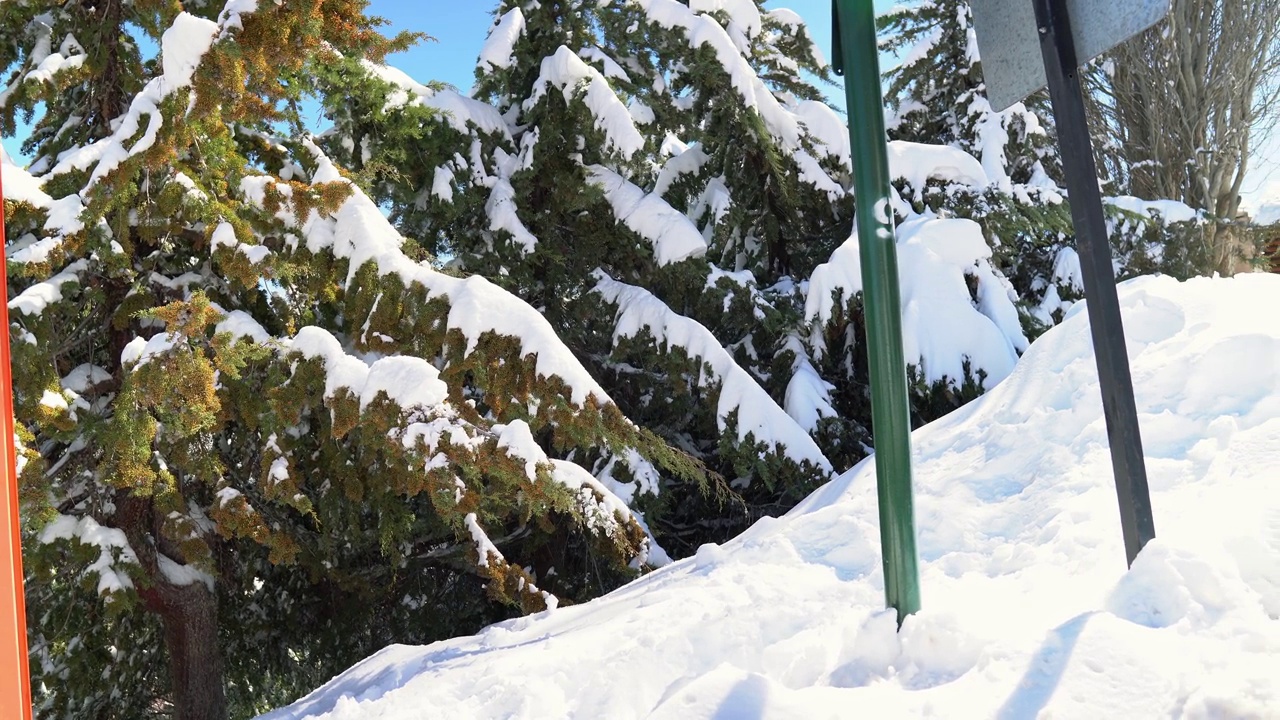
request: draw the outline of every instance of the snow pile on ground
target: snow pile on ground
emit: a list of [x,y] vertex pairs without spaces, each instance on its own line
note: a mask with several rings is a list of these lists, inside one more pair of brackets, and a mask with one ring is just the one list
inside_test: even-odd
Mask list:
[[1280,456],[1280,277],[1248,274],[1230,280],[1141,278],[1121,287],[1159,537],[1127,573],[1086,315],[1078,304],[1065,322],[1034,343],[1012,374],[984,398],[915,433],[917,518],[924,610],[895,632],[895,616],[883,610],[874,467],[866,461],[819,491],[784,518],[763,520],[738,539],[667,567],[598,601],[493,626],[477,635],[421,647],[393,646],[366,660],[294,705],[264,716],[273,720],[530,717],[534,718],[1121,717],[1267,717],[1280,709],[1280,494],[1275,489]]

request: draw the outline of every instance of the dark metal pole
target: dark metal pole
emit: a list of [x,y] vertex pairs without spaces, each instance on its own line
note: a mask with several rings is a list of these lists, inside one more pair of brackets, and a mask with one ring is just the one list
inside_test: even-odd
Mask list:
[[1033,4],[1064,167],[1073,223],[1075,227],[1102,396],[1104,412],[1118,496],[1127,559],[1130,566],[1144,545],[1156,536],[1130,370],[1092,144],[1088,129],[1066,0],[1031,0]]
[[910,442],[910,418],[901,324],[901,305],[895,241],[889,200],[890,188],[873,0],[834,0],[835,71],[845,75],[856,202],[856,215],[863,280],[863,295],[872,397],[872,412],[886,604],[896,609],[899,627],[905,618],[921,609],[914,518]]

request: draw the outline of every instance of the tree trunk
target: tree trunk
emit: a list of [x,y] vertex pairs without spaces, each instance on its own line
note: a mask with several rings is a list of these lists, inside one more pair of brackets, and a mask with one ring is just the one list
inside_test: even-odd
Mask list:
[[1231,0],[1174,0],[1167,21],[1111,52],[1111,72],[1100,85],[1103,100],[1095,107],[1110,137],[1103,145],[1113,157],[1112,164],[1128,171],[1128,192],[1148,199],[1173,198],[1208,213],[1210,224],[1206,232],[1206,261],[1200,272],[1233,273],[1239,256],[1248,254],[1231,224],[1235,222],[1255,131],[1266,131],[1280,114],[1280,3]]
[[224,689],[221,659],[217,637],[217,614],[216,599],[204,584],[197,582],[186,586],[159,585],[142,593],[148,602],[148,606],[160,615],[165,634],[165,644],[168,655],[175,720],[226,720],[228,712]]
[[[223,670],[217,634],[217,600],[209,587],[199,581],[184,585],[171,584],[160,569],[161,554],[167,544],[162,537],[158,544],[151,532],[158,527],[159,519],[151,498],[141,497],[121,490],[117,496],[115,521],[125,533],[152,581],[150,587],[140,588],[139,594],[147,609],[160,617],[165,636],[165,644],[169,665],[174,720],[228,720],[228,710],[223,683]],[[170,557],[180,556],[175,548],[171,548]]]

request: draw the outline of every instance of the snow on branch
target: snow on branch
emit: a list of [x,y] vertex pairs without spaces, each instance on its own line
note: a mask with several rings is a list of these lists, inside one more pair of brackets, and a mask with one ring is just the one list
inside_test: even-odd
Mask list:
[[723,11],[728,19],[726,30],[742,54],[750,53],[750,40],[761,33],[763,25],[760,9],[754,0],[690,0],[689,7],[695,12],[709,14]]
[[737,412],[737,437],[742,442],[750,433],[756,441],[773,447],[775,451],[798,462],[807,462],[830,472],[832,465],[812,439],[732,357],[709,330],[694,320],[672,311],[666,304],[643,288],[618,282],[597,268],[594,275],[597,281],[594,291],[618,308],[613,341],[634,337],[647,329],[657,342],[669,349],[679,347],[691,358],[701,363],[704,371],[699,376],[699,384],[705,386],[718,382],[720,386],[717,404],[717,423],[721,430],[726,429],[730,415]]
[[535,440],[527,423],[522,420],[515,420],[507,424],[493,426],[492,430],[498,439],[498,447],[511,456],[524,460],[527,475],[532,482],[538,478],[538,467],[549,468],[549,477],[569,490],[587,528],[596,533],[611,537],[625,534],[624,525],[634,525],[644,530],[645,539],[635,563],[648,564],[652,558],[656,560],[667,559],[667,555],[623,499],[585,469],[573,462],[549,458]]
[[1158,219],[1165,224],[1185,222],[1191,222],[1200,219],[1203,215],[1202,211],[1198,211],[1177,200],[1145,200],[1131,196],[1104,197],[1104,202],[1109,206],[1153,219]]
[[[539,241],[528,229],[519,216],[515,190],[510,178],[522,167],[522,154],[511,155],[498,147],[494,154],[496,175],[490,178],[492,186],[485,208],[490,224],[489,229],[494,232],[505,231],[524,254],[533,253]],[[537,129],[525,136],[532,143],[536,142]]]
[[123,531],[101,525],[92,516],[76,517],[66,515],[59,515],[44,527],[39,537],[39,541],[46,544],[69,540],[100,549],[99,559],[85,569],[98,575],[97,592],[103,595],[132,588],[134,584],[128,573],[119,564],[138,565],[138,558]]
[[710,157],[700,146],[695,144],[676,152],[663,164],[654,185],[654,194],[661,196],[666,194],[675,183],[685,176],[698,174],[709,161]]
[[[97,163],[81,195],[130,158],[144,152],[153,146],[165,121],[159,107],[160,103],[176,91],[191,85],[196,68],[219,34],[220,25],[182,11],[161,37],[161,75],[152,79],[133,99],[127,112],[119,119],[111,136],[62,156],[50,174],[55,176],[73,169],[83,170]],[[239,14],[224,17],[224,22],[239,21]],[[125,144],[140,133],[141,137],[129,147]]]
[[512,572],[517,575],[515,591],[520,599],[531,597],[536,598],[549,610],[555,610],[560,602],[552,593],[539,589],[520,568],[509,565],[505,558],[478,522],[477,513],[469,513],[463,518],[470,535],[478,558],[477,565],[485,576],[503,585],[504,575]]
[[504,561],[505,559],[500,551],[479,524],[476,513],[469,513],[465,516],[464,521],[474,544],[478,558],[477,563],[480,567],[487,568],[492,560],[497,561]]
[[369,364],[358,358],[345,352],[337,338],[322,328],[310,326],[301,329],[287,347],[307,358],[321,358],[324,363],[326,378],[325,397],[330,400],[341,390],[346,390],[359,399],[361,411],[365,410],[381,392],[406,411],[418,408],[429,410],[444,403],[448,394],[448,387],[439,377],[439,372],[427,361],[411,356],[392,356],[380,358]]
[[[732,85],[742,98],[745,107],[757,111],[771,135],[780,141],[786,150],[793,151],[801,148],[801,127],[799,119],[781,104],[757,74],[728,31],[710,16],[696,12],[688,6],[673,0],[627,0],[629,4],[640,8],[652,22],[666,29],[683,31],[690,49],[710,48],[729,77]],[[729,9],[732,3],[704,2],[708,10]]]
[[888,157],[891,179],[901,179],[907,182],[915,192],[917,201],[921,198],[927,181],[933,179],[981,190],[991,183],[981,163],[969,153],[954,147],[892,140],[888,145]]
[[54,201],[43,189],[43,181],[34,177],[25,169],[13,163],[7,153],[0,149],[0,178],[3,184],[5,200],[29,204],[38,208],[47,208]]
[[542,60],[540,74],[533,87],[533,93],[525,103],[525,110],[532,108],[546,93],[549,86],[561,90],[567,102],[578,96],[595,118],[595,126],[605,134],[607,145],[628,159],[644,148],[644,137],[636,127],[630,111],[614,92],[606,77],[563,44],[553,55]]
[[81,282],[80,274],[88,269],[88,260],[81,259],[73,262],[56,275],[47,280],[35,284],[27,288],[9,302],[9,308],[18,313],[30,316],[38,316],[49,306],[63,300],[62,286],[68,284]]
[[[449,276],[410,259],[401,249],[404,240],[368,196],[352,183],[349,195],[333,217],[322,216],[315,210],[306,220],[288,219],[302,232],[306,246],[313,253],[332,252],[335,257],[349,261],[346,286],[350,288],[360,268],[371,262],[382,276],[394,274],[408,287],[417,282],[427,291],[428,299],[443,298],[451,306],[446,321],[448,329],[459,331],[466,340],[465,354],[473,352],[484,334],[489,332],[519,340],[524,355],[536,355],[535,371],[544,377],[558,376],[571,389],[571,402],[582,406],[589,396],[602,403],[611,403],[609,396],[566,347],[545,317],[517,297],[479,276],[462,279]],[[312,178],[314,183],[348,182],[318,147],[308,141],[307,146],[314,155],[318,166]],[[247,178],[242,187],[251,201],[263,206],[269,178]]]
[[29,171],[14,164],[6,153],[0,148],[0,177],[4,190],[4,200],[28,204],[47,213],[44,230],[54,235],[23,245],[23,239],[10,239],[6,259],[12,263],[38,263],[46,261],[52,253],[62,245],[65,236],[82,231],[84,227],[80,219],[85,205],[79,195],[74,194],[55,200],[43,190],[44,181],[33,176]]
[[[430,473],[452,463],[474,463],[466,458],[482,451],[491,440],[493,449],[523,465],[525,479],[534,484],[550,479],[567,490],[586,530],[624,545],[635,545],[634,564],[658,563],[667,557],[623,499],[586,470],[569,461],[551,460],[537,443],[528,424],[520,419],[486,429],[462,419],[448,403],[448,388],[432,365],[411,355],[382,357],[369,363],[345,351],[336,337],[320,327],[304,327],[292,340],[282,344],[282,354],[320,360],[324,371],[324,398],[329,401],[344,393],[358,399],[362,414],[382,394],[411,417],[407,423],[390,431],[389,438],[410,450],[420,451],[427,459],[422,471]],[[481,526],[473,512],[464,521],[475,545],[480,568],[490,569],[490,562],[503,562],[503,556]],[[266,480],[272,485],[289,480],[288,453],[280,449],[273,434],[267,445],[275,456]],[[476,492],[455,476],[454,505],[461,507],[467,493]]]
[[500,17],[491,30],[479,54],[478,64],[482,69],[487,65],[491,69],[510,68],[514,63],[513,53],[515,43],[524,35],[526,28],[526,20],[520,8],[516,7]]
[[218,23],[222,29],[221,34],[225,35],[228,31],[243,29],[242,15],[258,11],[258,0],[228,0],[219,14]]
[[824,379],[813,365],[800,338],[793,334],[788,336],[785,347],[793,353],[796,359],[792,367],[792,377],[787,386],[784,401],[785,410],[801,427],[810,432],[817,430],[821,418],[838,417],[838,412],[833,408],[831,393],[836,387]]
[[793,158],[799,171],[799,180],[826,194],[830,202],[836,202],[848,193],[842,184],[833,178],[821,165],[818,160],[804,150],[798,150],[793,153]]
[[618,220],[651,244],[658,264],[662,266],[690,258],[703,256],[707,249],[706,242],[697,228],[687,216],[674,209],[656,193],[646,194],[644,190],[609,169],[599,165],[587,166],[589,181],[603,190]]
[[468,133],[471,126],[482,133],[498,135],[507,140],[511,141],[510,128],[500,113],[492,106],[448,89],[435,89],[419,83],[397,68],[361,59],[361,65],[371,74],[397,89],[387,100],[386,109],[417,105],[439,111],[452,128],[462,133]]
[[809,134],[821,152],[837,160],[843,167],[852,173],[850,142],[847,125],[843,118],[824,102],[811,100],[798,102],[794,111],[804,124]]

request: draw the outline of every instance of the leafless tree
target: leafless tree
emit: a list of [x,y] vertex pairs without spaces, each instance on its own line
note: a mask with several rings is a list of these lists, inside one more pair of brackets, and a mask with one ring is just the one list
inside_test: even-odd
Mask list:
[[1094,76],[1095,105],[1104,133],[1104,164],[1127,191],[1144,198],[1174,198],[1207,212],[1214,220],[1205,233],[1210,269],[1230,273],[1239,257],[1239,241],[1233,225],[1239,209],[1241,187],[1248,169],[1251,143],[1267,135],[1280,117],[1280,0],[1173,0],[1169,17],[1150,30],[1117,48]]

